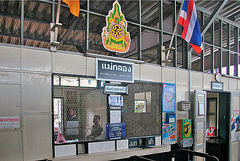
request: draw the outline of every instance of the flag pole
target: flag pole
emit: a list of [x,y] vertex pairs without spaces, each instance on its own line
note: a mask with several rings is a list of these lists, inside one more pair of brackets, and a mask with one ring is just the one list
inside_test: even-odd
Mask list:
[[[169,48],[167,49],[171,49],[174,37],[175,34],[177,29],[178,22],[181,12],[183,5],[184,0],[183,0],[180,7],[178,15],[177,20],[175,24],[171,39],[169,46]],[[167,55],[165,60],[167,64],[168,61],[168,59],[170,52],[170,50],[168,50]]]
[[[56,26],[59,22],[60,12],[61,3],[61,0],[58,0],[58,4],[56,16]],[[55,27],[55,34],[54,39],[57,43],[58,30],[58,27]]]

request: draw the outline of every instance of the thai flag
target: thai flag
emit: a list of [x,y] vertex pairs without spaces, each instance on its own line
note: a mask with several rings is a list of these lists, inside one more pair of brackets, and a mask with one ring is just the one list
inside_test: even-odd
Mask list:
[[202,52],[202,40],[200,28],[198,20],[198,18],[195,3],[194,5],[194,0],[184,0],[184,2],[180,15],[178,23],[183,26],[183,31],[181,36],[182,38],[183,39],[190,43],[195,52],[199,53],[198,54]]

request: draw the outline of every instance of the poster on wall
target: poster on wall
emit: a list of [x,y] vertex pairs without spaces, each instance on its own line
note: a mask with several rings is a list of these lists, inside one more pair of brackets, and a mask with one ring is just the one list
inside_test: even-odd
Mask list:
[[10,117],[0,117],[0,128],[19,128],[20,126],[20,121],[18,116],[13,116],[15,117],[8,116]]
[[240,115],[232,115],[231,120],[231,141],[235,141],[240,140]]
[[164,145],[175,144],[175,123],[168,123],[170,124],[163,122],[162,135],[162,144]]
[[147,104],[145,100],[135,100],[134,111],[134,113],[146,113],[146,104]]
[[163,114],[165,112],[175,112],[175,101],[176,89],[176,85],[174,84],[167,83],[163,83],[163,88],[162,103],[162,110]]

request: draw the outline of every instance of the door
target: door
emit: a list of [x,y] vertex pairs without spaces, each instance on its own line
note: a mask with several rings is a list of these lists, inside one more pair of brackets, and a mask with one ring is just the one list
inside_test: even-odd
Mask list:
[[[197,152],[202,152],[202,153],[206,151],[206,91],[194,91],[194,100],[193,119],[193,150]],[[195,161],[204,161],[204,158],[202,157],[197,157],[197,156],[192,159]]]
[[240,154],[239,156],[240,148],[240,115],[239,111],[240,105],[240,93],[231,93],[231,98],[230,111],[230,115],[229,117],[231,118],[229,122],[229,129],[230,133],[229,138],[229,161],[239,161],[240,159]]

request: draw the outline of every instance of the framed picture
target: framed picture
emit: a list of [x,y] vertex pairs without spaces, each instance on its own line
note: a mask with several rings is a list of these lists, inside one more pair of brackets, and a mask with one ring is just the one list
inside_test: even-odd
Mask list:
[[147,104],[146,100],[135,100],[134,111],[134,113],[146,113],[147,109],[146,111],[146,104]]

